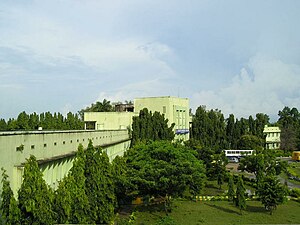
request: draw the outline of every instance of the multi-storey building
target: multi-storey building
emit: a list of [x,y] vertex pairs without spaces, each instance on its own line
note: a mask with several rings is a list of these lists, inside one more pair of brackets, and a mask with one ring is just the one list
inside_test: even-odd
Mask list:
[[266,149],[279,149],[280,147],[280,137],[281,131],[279,127],[275,126],[270,127],[266,125],[263,131],[264,134],[266,139],[265,140],[265,145]]

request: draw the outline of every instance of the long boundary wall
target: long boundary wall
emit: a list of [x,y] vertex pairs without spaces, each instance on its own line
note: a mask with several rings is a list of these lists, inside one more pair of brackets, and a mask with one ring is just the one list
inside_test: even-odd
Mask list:
[[[91,130],[82,130],[78,131],[41,131],[19,132],[0,132],[0,168],[2,167],[6,170],[10,180],[12,189],[16,193],[21,184],[25,160],[31,156],[29,155],[35,155],[44,174],[44,178],[48,184],[54,187],[57,186],[57,181],[66,175],[70,168],[71,168],[74,156],[80,143],[86,148],[90,139],[93,141],[94,146],[101,146],[107,153],[111,160],[117,155],[123,155],[124,151],[130,147],[130,138],[127,130]],[[0,188],[2,189],[2,184],[0,184]]]

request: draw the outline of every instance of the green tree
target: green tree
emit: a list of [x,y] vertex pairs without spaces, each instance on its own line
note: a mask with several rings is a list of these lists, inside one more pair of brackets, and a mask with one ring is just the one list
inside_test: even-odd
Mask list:
[[86,192],[85,181],[86,183],[85,170],[85,152],[82,145],[80,144],[77,151],[75,161],[74,159],[73,166],[68,174],[68,178],[66,181],[67,191],[70,191],[72,198],[71,207],[70,222],[75,224],[80,223],[90,223],[90,214],[89,216],[90,207],[89,200]]
[[228,194],[228,200],[233,202],[235,197],[234,184],[233,178],[231,174],[229,175],[228,186],[228,191],[227,196]]
[[24,111],[20,113],[17,118],[17,122],[16,120],[17,124],[18,130],[28,130],[29,128],[29,115],[27,115],[25,111]]
[[14,197],[13,195],[10,200],[9,211],[9,215],[7,219],[7,223],[5,224],[10,225],[20,224],[21,218],[21,213],[19,208],[18,207],[18,203]]
[[138,193],[143,196],[165,197],[165,209],[170,208],[170,197],[182,196],[185,191],[187,191],[194,195],[199,194],[202,188],[205,175],[205,170],[203,164],[196,157],[196,152],[180,144],[172,143],[165,141],[155,141],[148,144],[140,143],[136,145],[131,149],[128,152],[126,156],[129,168],[129,177],[133,184],[136,185]]
[[5,120],[4,119],[0,119],[0,131],[4,131],[8,130],[7,124]]
[[256,136],[252,135],[242,135],[239,141],[238,145],[238,149],[242,149],[246,150],[253,149],[259,150],[263,148],[264,144],[264,141],[260,138]]
[[27,159],[24,170],[23,181],[20,188],[18,192],[19,207],[21,211],[21,223],[26,225],[29,224],[53,224],[54,220],[54,216],[52,206],[53,195],[51,191],[48,187],[43,179],[42,173],[39,169],[38,164],[35,157],[32,154],[29,159]]
[[85,166],[85,177],[86,179],[85,184],[87,196],[89,200],[90,208],[90,212],[89,214],[92,222],[99,223],[108,223],[112,218],[114,214],[114,207],[116,204],[115,200],[114,187],[114,181],[112,177],[112,168],[108,157],[106,153],[99,148],[95,148],[90,140],[88,147],[86,151]]
[[116,156],[112,162],[113,180],[114,178],[115,192],[117,201],[119,207],[121,204],[125,204],[128,199],[130,199],[131,195],[131,191],[133,187],[128,176],[128,170],[125,157]]
[[250,155],[247,156],[242,159],[241,160],[238,169],[244,171],[250,172],[255,174],[257,182],[257,184],[267,175],[278,175],[283,171],[286,169],[287,163],[278,159],[276,159],[275,153],[271,150],[258,150],[257,149],[256,154]]
[[29,117],[28,126],[29,124],[29,129],[34,130],[38,129],[39,123],[39,118],[38,114],[36,114],[35,112],[29,115]]
[[273,211],[277,208],[278,205],[284,203],[286,199],[286,195],[287,193],[286,188],[282,185],[280,183],[276,176],[269,175],[264,178],[260,184],[258,190],[258,194],[262,203],[265,207],[270,213],[272,216]]
[[7,220],[9,216],[9,211],[10,201],[12,197],[13,199],[13,193],[11,189],[9,179],[8,181],[8,176],[6,173],[5,169],[3,167],[1,168],[2,174],[2,187],[1,200],[0,211],[2,215],[3,218]]
[[15,131],[13,130],[18,130],[18,128],[17,121],[15,119],[11,118],[10,118],[7,123],[7,129],[11,131],[11,130]]
[[244,211],[246,208],[246,194],[244,184],[242,178],[239,176],[237,183],[236,191],[236,195],[235,204],[240,210],[240,214],[241,213],[243,209]]
[[97,101],[96,103],[92,103],[91,106],[89,106],[84,109],[81,109],[78,113],[82,120],[84,116],[84,112],[110,112],[114,111],[114,107],[112,106],[111,102],[104,98],[102,102]]
[[72,178],[70,174],[68,176],[64,177],[62,181],[60,181],[57,189],[55,192],[54,205],[53,203],[55,214],[56,212],[56,222],[60,224],[70,223],[71,222],[72,208],[73,207],[72,202],[72,198],[75,196],[71,196],[71,194],[74,188],[72,185],[77,185],[72,181],[74,181],[73,176]]
[[263,132],[265,125],[269,124],[269,116],[266,114],[261,113],[257,113],[256,116],[255,123],[255,127],[256,131],[254,135],[262,139],[264,139],[264,135]]
[[215,152],[211,149],[207,147],[204,147],[202,146],[200,141],[199,140],[191,139],[185,143],[186,146],[196,151],[197,153],[196,157],[204,163],[206,170],[206,176],[210,178],[215,178],[214,174],[213,163],[213,156]]
[[161,140],[173,140],[175,135],[174,134],[173,129],[175,124],[174,123],[169,127],[168,123],[168,119],[165,119],[163,115],[158,112],[154,112],[154,114],[153,115],[151,111],[149,112],[146,108],[142,110],[141,110],[138,117],[133,117],[132,130],[132,146],[137,143],[143,141],[154,140],[152,141]]
[[227,145],[227,149],[232,149],[234,146],[234,138],[235,140],[234,134],[234,130],[235,122],[234,115],[232,114],[230,114],[228,119],[226,121],[226,129]]
[[213,155],[213,158],[212,169],[210,173],[213,177],[217,179],[217,182],[219,186],[219,188],[220,190],[223,183],[227,172],[226,170],[226,166],[228,162],[228,161],[224,153],[220,153],[222,154],[217,154]]
[[224,117],[220,110],[216,109],[217,110],[206,110],[205,106],[201,106],[197,108],[195,116],[193,118],[191,133],[193,139],[200,141],[202,146],[208,148],[213,149],[214,151],[222,149],[226,147],[226,125]]
[[300,114],[297,108],[292,108],[292,109],[286,106],[285,106],[283,110],[278,112],[279,120],[278,118],[278,123],[281,128],[282,133],[281,134],[281,147],[285,152],[289,151],[298,150],[300,149]]

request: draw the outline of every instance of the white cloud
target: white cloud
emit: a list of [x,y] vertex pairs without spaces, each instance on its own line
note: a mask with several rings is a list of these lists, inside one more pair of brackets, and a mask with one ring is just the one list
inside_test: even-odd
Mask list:
[[300,67],[296,65],[287,64],[277,59],[273,59],[259,55],[256,55],[250,59],[247,65],[241,69],[241,72],[233,78],[231,83],[227,87],[214,91],[201,91],[193,95],[192,100],[193,107],[197,107],[199,105],[207,105],[208,108],[217,108],[222,110],[227,115],[231,113],[239,117],[247,117],[260,112],[268,114],[274,120],[279,110],[280,110],[286,105],[291,106],[300,107],[299,89],[300,89]]

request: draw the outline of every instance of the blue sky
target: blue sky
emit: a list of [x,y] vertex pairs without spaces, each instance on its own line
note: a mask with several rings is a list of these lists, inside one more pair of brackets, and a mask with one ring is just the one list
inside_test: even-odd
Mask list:
[[58,111],[64,113],[68,111],[75,112],[96,101],[101,101],[105,98],[112,101],[132,100],[136,97],[170,95],[190,98],[191,107],[195,110],[199,105],[221,109],[226,116],[231,113],[240,117],[247,117],[260,112],[267,113],[273,120],[277,120],[277,113],[285,106],[300,108],[300,1],[296,0],[246,0],[194,0],[187,1],[119,0],[106,1],[100,0],[47,0],[9,1],[1,0],[0,5],[0,118],[16,117],[21,111],[31,112]]

